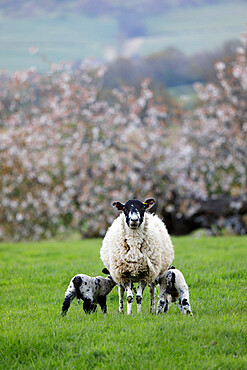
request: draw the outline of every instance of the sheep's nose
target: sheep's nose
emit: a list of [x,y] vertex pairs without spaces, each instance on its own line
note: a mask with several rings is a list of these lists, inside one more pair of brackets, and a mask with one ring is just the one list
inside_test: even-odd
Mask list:
[[135,222],[139,221],[137,220],[139,219],[137,214],[136,213],[132,213],[134,214],[131,214],[131,221]]
[[139,225],[139,219],[138,214],[134,213],[133,212],[130,216],[130,221],[129,226],[132,228],[137,228]]

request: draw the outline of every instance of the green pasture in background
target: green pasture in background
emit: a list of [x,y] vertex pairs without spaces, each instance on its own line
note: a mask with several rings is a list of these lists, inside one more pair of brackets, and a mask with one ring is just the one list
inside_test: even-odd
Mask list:
[[86,315],[76,301],[73,301],[66,317],[60,316],[65,291],[71,278],[77,273],[84,273],[92,276],[101,275],[102,263],[99,257],[101,239],[91,239],[80,241],[51,241],[32,243],[0,243],[0,369],[169,369],[245,369],[247,364],[246,297],[246,251],[247,237],[234,237],[200,238],[182,237],[173,239],[175,247],[175,256],[174,265],[182,271],[190,288],[190,299],[194,317],[181,316],[179,309],[174,303],[167,315],[150,315],[149,310],[149,291],[145,289],[142,313],[137,316],[135,303],[133,303],[133,315],[126,316],[126,301],[124,315],[118,314],[118,294],[116,286],[108,297],[108,314],[104,316],[99,309],[94,314]]
[[[77,14],[73,12],[42,14],[32,17],[10,19],[0,12],[0,56],[0,69],[5,69],[9,72],[26,69],[35,66],[38,70],[47,71],[50,62],[59,63],[63,61],[78,61],[85,58],[92,57],[98,60],[105,60],[110,49],[114,48],[119,57],[125,55],[121,49],[121,45],[124,40],[124,35],[122,35],[117,22],[117,18],[110,15],[95,17]],[[246,20],[247,4],[239,0],[232,3],[224,2],[185,8],[177,7],[156,17],[151,15],[144,20],[146,31],[145,36],[134,39],[134,43],[139,45],[134,54],[142,56],[157,52],[168,47],[173,46],[188,55],[204,51],[212,51],[220,47],[226,40],[238,39],[245,30]],[[29,55],[29,48],[33,46],[38,47],[40,55]],[[130,45],[124,46],[129,49]]]

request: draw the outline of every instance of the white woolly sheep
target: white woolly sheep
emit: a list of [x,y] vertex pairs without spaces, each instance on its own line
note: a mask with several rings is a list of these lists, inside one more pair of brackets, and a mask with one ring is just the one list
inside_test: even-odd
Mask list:
[[119,298],[119,312],[123,312],[123,302],[124,292],[126,289],[127,295],[127,314],[131,314],[133,298],[133,282],[138,282],[138,286],[136,295],[137,309],[137,313],[141,312],[142,295],[146,285],[150,285],[151,312],[155,312],[155,279],[162,276],[171,264],[174,257],[174,252],[171,240],[164,223],[155,215],[144,212],[152,207],[155,202],[155,199],[148,199],[143,203],[138,200],[130,200],[123,204],[119,202],[115,202],[111,205],[122,212],[109,228],[103,240],[101,249],[100,256],[105,266],[109,271],[113,279],[118,284]]
[[181,271],[172,266],[170,266],[168,270],[164,275],[164,276],[160,278],[158,282],[163,286],[166,285],[165,300],[162,298],[159,302],[160,307],[159,308],[159,312],[163,311],[163,312],[167,313],[171,304],[174,302],[178,301],[178,306],[182,314],[188,314],[193,316],[190,305],[189,290],[184,277]]
[[82,274],[76,274],[71,280],[67,289],[65,293],[65,298],[63,303],[61,315],[64,316],[66,315],[72,301],[76,296],[79,305],[80,299],[84,301],[83,306],[85,313],[89,313],[94,312],[97,308],[97,304],[99,304],[104,314],[107,312],[106,298],[116,284],[113,280],[111,276],[105,278],[101,276],[92,277]]

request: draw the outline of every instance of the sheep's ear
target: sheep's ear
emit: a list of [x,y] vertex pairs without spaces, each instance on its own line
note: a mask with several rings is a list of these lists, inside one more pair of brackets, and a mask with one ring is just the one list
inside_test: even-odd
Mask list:
[[144,200],[146,201],[142,203],[144,204],[146,209],[148,209],[152,207],[156,202],[155,199],[146,199],[148,200]]
[[107,268],[103,268],[105,269],[102,269],[102,272],[107,275],[109,275],[110,274]]
[[124,207],[124,205],[120,202],[114,202],[113,201],[112,206],[119,211],[123,211]]
[[168,267],[168,270],[172,269],[176,269],[175,266],[171,265]]

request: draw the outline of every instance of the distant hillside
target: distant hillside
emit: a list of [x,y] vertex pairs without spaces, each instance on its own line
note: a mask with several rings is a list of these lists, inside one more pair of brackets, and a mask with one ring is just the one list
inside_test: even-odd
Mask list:
[[[127,0],[123,1],[119,0],[67,0],[38,0],[34,1],[26,0],[8,0],[6,1],[1,1],[0,8],[5,16],[14,17],[12,18],[35,16],[47,13],[56,12],[68,14],[68,12],[79,13],[90,16],[95,17],[108,15],[115,16],[127,15],[131,14],[137,16],[147,17],[161,14],[172,9],[183,8],[199,7],[207,5],[223,4],[232,3],[232,0]],[[247,0],[241,0],[242,4]]]
[[[109,0],[40,0],[33,1],[27,0],[9,0],[3,1],[0,5],[0,9],[3,15],[13,19],[20,18],[35,17],[43,15],[44,16],[54,13],[60,14],[60,16],[66,16],[70,14],[82,15],[96,18],[101,17],[113,17],[117,19],[119,31],[126,37],[135,37],[144,36],[148,34],[146,22],[147,18],[161,15],[171,11],[183,9],[197,9],[201,7],[232,4],[232,0],[127,0],[123,1]],[[247,0],[234,1],[235,6],[239,3],[247,3]]]
[[[42,71],[47,70],[51,62],[59,63],[64,60],[76,62],[88,57],[92,57],[100,61],[109,62],[122,58],[144,57],[153,53],[159,52],[169,47],[177,48],[187,55],[191,55],[205,50],[210,51],[220,47],[224,42],[238,38],[243,33],[247,17],[247,0],[226,1],[200,0],[131,0],[124,1],[106,0],[62,0],[39,0],[35,1],[25,0],[9,0],[0,2],[0,69],[4,68],[10,71],[26,69],[33,65]],[[37,54],[31,54],[35,49]]]

